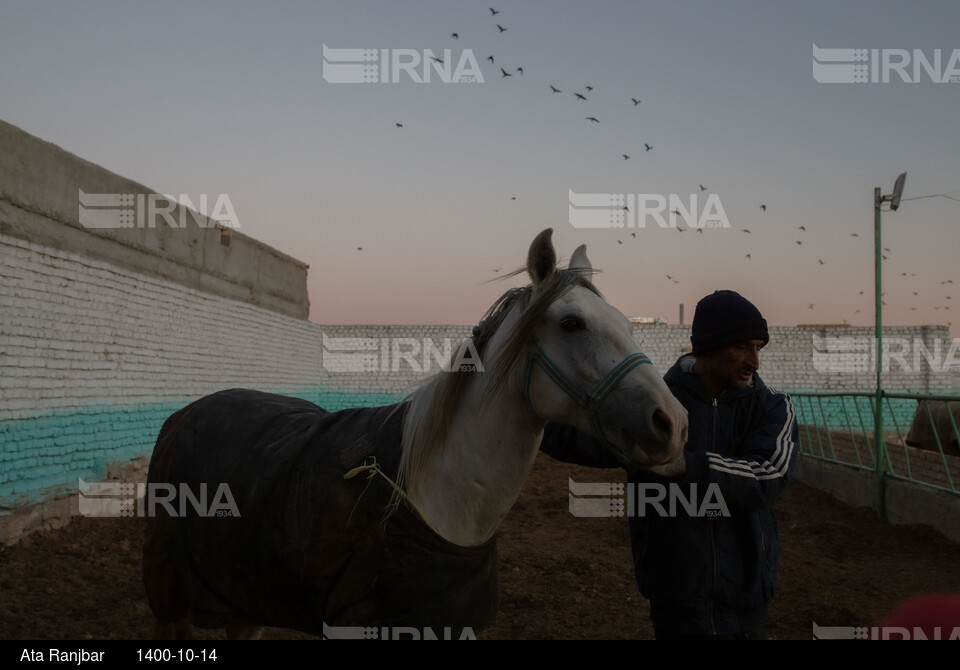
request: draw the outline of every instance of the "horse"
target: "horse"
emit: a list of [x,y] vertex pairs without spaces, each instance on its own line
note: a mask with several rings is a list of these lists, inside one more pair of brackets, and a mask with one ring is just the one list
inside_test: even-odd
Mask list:
[[647,468],[677,460],[686,440],[686,413],[636,343],[629,322],[596,288],[585,244],[575,249],[566,268],[558,266],[550,227],[531,242],[525,269],[531,284],[508,290],[489,308],[469,339],[480,360],[472,365],[453,365],[424,380],[395,405],[329,412],[306,400],[245,389],[229,389],[200,398],[171,415],[163,424],[150,460],[147,486],[183,487],[194,494],[207,483],[229,494],[212,514],[180,513],[171,505],[149,505],[143,556],[143,580],[159,636],[190,638],[196,629],[225,628],[229,638],[258,637],[265,627],[290,629],[326,638],[349,636],[345,631],[393,629],[479,633],[496,617],[499,601],[496,531],[518,497],[533,466],[547,422],[560,422],[593,435],[627,467]]
[[912,423],[905,441],[907,445],[924,450],[942,453],[949,456],[960,456],[960,435],[957,430],[960,426],[960,401],[925,399],[920,399]]

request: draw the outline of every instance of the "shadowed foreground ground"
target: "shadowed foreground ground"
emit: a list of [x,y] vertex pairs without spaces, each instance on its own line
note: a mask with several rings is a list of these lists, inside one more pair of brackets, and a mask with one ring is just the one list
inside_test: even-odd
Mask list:
[[[559,463],[541,455],[519,500],[500,531],[502,608],[492,627],[478,636],[482,639],[653,639],[646,600],[635,591],[625,518],[576,518],[568,512],[568,477],[578,482],[610,482],[619,478],[619,472],[594,470]],[[768,631],[772,639],[812,639],[812,626],[872,626],[901,599],[916,593],[950,591],[960,593],[960,572],[956,568],[960,547],[926,526],[892,526],[877,519],[872,510],[850,507],[799,482],[792,483],[776,505],[782,543],[780,592],[773,606]],[[144,528],[143,519],[76,518],[64,529],[29,536],[17,546],[0,549],[0,638],[12,640],[146,639],[150,634],[151,619],[140,577],[140,547]],[[270,628],[264,639],[304,639],[300,634]],[[201,637],[222,638],[219,631]]]

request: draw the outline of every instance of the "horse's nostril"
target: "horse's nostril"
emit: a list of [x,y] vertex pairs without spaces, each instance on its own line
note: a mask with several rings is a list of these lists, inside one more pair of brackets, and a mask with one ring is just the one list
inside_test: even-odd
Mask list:
[[673,432],[673,424],[669,416],[661,409],[657,408],[652,412],[651,419],[651,423],[652,429],[655,435],[665,441],[669,440]]

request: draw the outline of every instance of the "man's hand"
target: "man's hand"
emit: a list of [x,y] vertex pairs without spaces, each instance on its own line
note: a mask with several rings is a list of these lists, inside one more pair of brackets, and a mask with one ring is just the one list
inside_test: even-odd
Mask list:
[[678,478],[682,477],[686,472],[686,455],[682,451],[680,457],[673,462],[648,468],[649,471],[660,476]]

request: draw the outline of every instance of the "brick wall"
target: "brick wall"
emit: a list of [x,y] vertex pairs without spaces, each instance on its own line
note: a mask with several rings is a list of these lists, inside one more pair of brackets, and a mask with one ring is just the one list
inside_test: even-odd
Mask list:
[[32,501],[54,486],[102,476],[107,464],[148,454],[163,419],[190,399],[221,388],[257,384],[279,391],[294,392],[319,388],[318,346],[311,323],[201,292],[168,281],[123,270],[112,264],[0,235],[0,307],[3,317],[0,327],[0,504],[8,508]]

